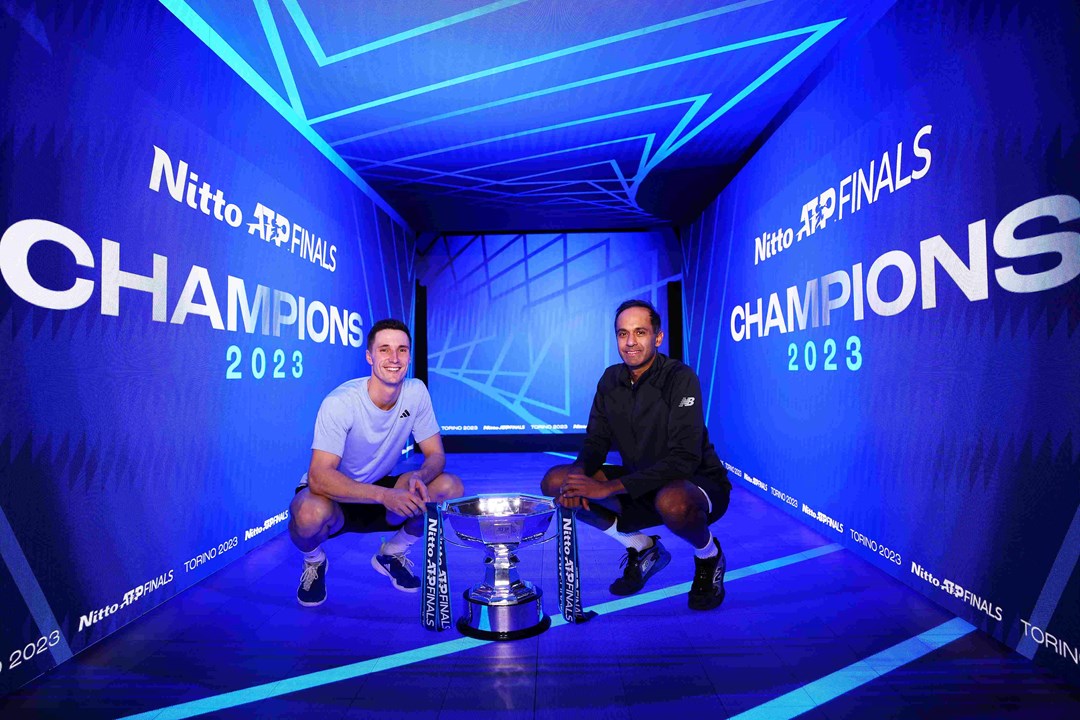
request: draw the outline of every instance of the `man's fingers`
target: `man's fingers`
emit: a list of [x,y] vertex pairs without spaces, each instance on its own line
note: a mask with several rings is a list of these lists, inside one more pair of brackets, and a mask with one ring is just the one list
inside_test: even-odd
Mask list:
[[421,500],[426,503],[430,501],[428,492],[427,487],[423,482],[415,478],[412,480],[415,484],[417,492]]
[[587,510],[588,508],[588,503],[585,498],[573,497],[564,494],[556,497],[555,502],[566,509],[573,509],[583,507]]

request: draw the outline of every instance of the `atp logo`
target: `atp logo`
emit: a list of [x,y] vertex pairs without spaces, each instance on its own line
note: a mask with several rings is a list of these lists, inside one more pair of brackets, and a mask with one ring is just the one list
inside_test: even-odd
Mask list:
[[691,396],[692,397],[683,397],[680,401],[678,405],[679,408],[686,407],[690,407],[695,404],[696,398]]

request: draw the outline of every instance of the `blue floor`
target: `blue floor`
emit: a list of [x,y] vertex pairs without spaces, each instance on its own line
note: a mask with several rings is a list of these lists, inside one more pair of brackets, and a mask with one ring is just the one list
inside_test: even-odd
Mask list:
[[[351,535],[327,543],[329,598],[320,608],[302,608],[294,601],[301,559],[283,534],[0,702],[1,718],[186,718],[474,718],[710,718],[1080,718],[1080,693],[762,500],[736,486],[728,514],[713,527],[728,557],[728,598],[720,609],[704,613],[688,610],[685,595],[694,565],[687,545],[658,529],[674,560],[637,597],[618,599],[606,587],[619,572],[620,545],[582,526],[583,600],[602,614],[580,627],[560,621],[541,636],[505,644],[464,639],[455,631],[427,632],[419,625],[419,595],[399,593],[369,567],[378,537]],[[451,456],[448,469],[465,479],[467,492],[535,491],[545,468],[563,459],[541,454]],[[555,550],[549,543],[521,551],[521,574],[542,586],[549,612],[556,610]],[[452,595],[460,612],[460,592],[482,577],[480,553],[448,545]]]

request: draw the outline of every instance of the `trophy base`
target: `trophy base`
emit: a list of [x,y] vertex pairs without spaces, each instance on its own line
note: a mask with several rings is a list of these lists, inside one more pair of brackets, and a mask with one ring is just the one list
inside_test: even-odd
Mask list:
[[542,592],[537,589],[535,596],[521,603],[513,604],[489,604],[472,599],[468,590],[464,594],[466,605],[465,613],[457,622],[457,628],[463,635],[479,639],[497,641],[510,641],[536,636],[548,629],[552,621],[543,611],[541,600]]

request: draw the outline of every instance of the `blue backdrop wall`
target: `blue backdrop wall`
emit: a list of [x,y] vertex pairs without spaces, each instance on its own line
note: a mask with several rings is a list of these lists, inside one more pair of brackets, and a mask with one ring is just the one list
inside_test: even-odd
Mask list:
[[765,497],[1011,646],[1078,682],[1080,653],[1080,513],[1080,462],[1080,192],[1076,57],[1079,11],[1068,3],[900,2],[859,42],[834,58],[819,82],[697,223],[685,230],[689,360],[702,375],[711,433],[736,482]]
[[[420,248],[416,274],[428,290],[429,386],[444,435],[493,435],[583,433],[597,383],[605,367],[619,361],[613,330],[615,308],[625,299],[640,298],[652,301],[667,320],[667,283],[681,279],[679,247],[671,231],[439,236]],[[666,340],[660,351],[668,352]]]
[[22,684],[283,530],[293,486],[307,464],[315,412],[324,394],[347,378],[365,374],[364,335],[374,319],[389,316],[412,320],[414,238],[361,183],[351,180],[173,16],[156,3],[112,3],[106,8],[41,3],[0,22],[0,45],[9,50],[1,86],[4,119],[0,132],[0,395],[4,403],[0,421],[0,692]]

